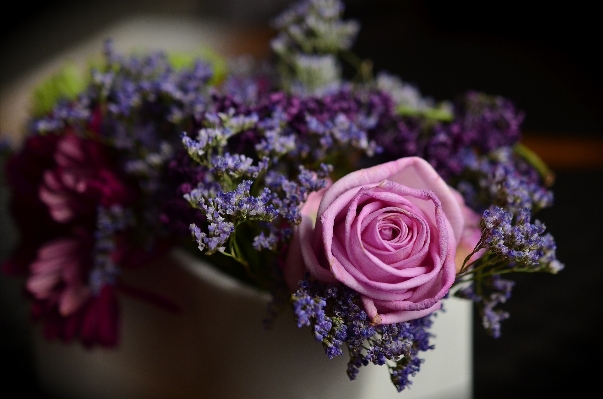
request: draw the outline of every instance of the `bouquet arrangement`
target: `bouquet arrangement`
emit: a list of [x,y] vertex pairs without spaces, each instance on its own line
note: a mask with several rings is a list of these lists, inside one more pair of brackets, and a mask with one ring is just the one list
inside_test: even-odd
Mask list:
[[364,365],[386,365],[394,386],[402,392],[421,367],[421,352],[434,349],[430,343],[432,318],[452,295],[474,302],[488,334],[499,337],[501,322],[509,316],[500,306],[509,298],[514,282],[502,277],[513,272],[557,272],[564,267],[555,257],[555,241],[533,214],[553,204],[551,172],[520,140],[523,113],[504,97],[469,91],[453,101],[437,102],[420,94],[416,87],[385,71],[373,72],[371,64],[350,52],[360,24],[342,19],[344,5],[338,0],[300,0],[274,19],[273,57],[267,60],[224,60],[214,55],[169,54],[162,51],[126,55],[117,53],[108,39],[102,60],[94,61],[84,75],[68,66],[39,87],[26,138],[20,148],[3,145],[7,179],[11,192],[11,212],[20,233],[20,241],[3,267],[5,274],[24,275],[33,318],[43,324],[47,339],[77,340],[87,347],[118,345],[120,333],[118,293],[133,295],[169,309],[174,305],[158,292],[148,292],[119,280],[122,269],[141,266],[175,246],[185,248],[241,281],[271,293],[267,322],[290,307],[300,328],[307,328],[329,357],[349,355],[347,374],[353,380]]

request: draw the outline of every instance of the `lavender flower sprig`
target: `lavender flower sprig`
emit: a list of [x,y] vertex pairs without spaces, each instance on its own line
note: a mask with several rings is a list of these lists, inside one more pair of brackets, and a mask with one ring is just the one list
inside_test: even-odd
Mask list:
[[343,345],[347,348],[349,358],[347,374],[350,380],[355,380],[361,367],[369,364],[386,365],[389,371],[391,380],[399,393],[413,383],[410,378],[418,372],[423,361],[419,356],[419,352],[435,349],[428,341],[433,336],[427,331],[432,324],[431,315],[407,322],[381,325],[374,325],[364,310],[358,293],[344,286],[320,283],[307,277],[300,282],[300,287],[292,296],[293,309],[295,318],[299,327],[310,326],[315,340],[321,342],[326,355],[330,358],[343,355]]
[[[299,154],[299,137],[283,129],[285,115],[278,106],[261,119],[256,112],[239,113],[232,107],[227,112],[207,113],[196,138],[182,132],[182,142],[188,154],[205,172],[206,176],[212,180],[212,185],[205,179],[183,196],[193,208],[200,210],[206,222],[202,225],[191,223],[190,231],[200,250],[209,255],[218,252],[227,254],[246,267],[250,265],[247,236],[238,240],[237,228],[242,225],[254,235],[251,246],[257,251],[265,249],[275,252],[290,239],[292,226],[301,222],[300,207],[310,193],[325,187],[328,174],[333,168],[323,163],[314,171],[307,169],[301,160],[293,161],[293,165],[298,164],[298,174],[294,173],[282,160],[287,158],[295,160],[295,153]],[[237,149],[241,140],[250,142],[246,146],[249,155],[229,152]]]
[[[538,219],[531,223],[531,212],[529,208],[523,208],[515,213],[516,214],[494,205],[485,211],[481,221],[482,237],[474,249],[465,259],[456,279],[460,279],[466,275],[475,273],[478,268],[482,270],[488,268],[489,272],[498,274],[521,271],[527,271],[531,272],[542,271],[556,272],[562,267],[555,257],[555,243],[550,234],[544,235],[545,227]],[[469,262],[470,258],[479,251],[484,249],[488,251],[474,262]]]
[[[475,248],[465,259],[454,285],[462,287],[455,292],[455,296],[474,301],[478,306],[478,311],[482,318],[483,326],[492,337],[497,338],[501,335],[501,322],[509,317],[508,313],[497,307],[509,300],[514,282],[502,279],[501,275],[514,272],[542,272],[557,273],[565,267],[556,259],[555,252],[556,247],[553,237],[549,234],[544,234],[545,226],[537,220],[532,223],[530,208],[523,208],[514,213],[494,205],[485,211],[481,222],[482,236]],[[485,251],[477,260],[469,261],[478,251]]]
[[356,21],[345,21],[341,19],[344,7],[343,3],[337,0],[308,0],[301,2],[285,11],[273,20],[273,25],[280,33],[272,40],[271,45],[272,49],[279,59],[281,85],[288,91],[300,95],[323,95],[337,90],[341,84],[341,68],[337,56],[341,52],[347,50],[351,47],[360,27]]

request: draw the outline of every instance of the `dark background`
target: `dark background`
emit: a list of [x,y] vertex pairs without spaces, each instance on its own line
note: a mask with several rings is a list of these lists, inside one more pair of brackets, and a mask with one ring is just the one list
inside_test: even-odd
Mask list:
[[[469,89],[506,96],[525,112],[524,135],[546,141],[561,138],[576,140],[583,138],[603,139],[601,63],[595,61],[600,55],[600,24],[593,6],[570,1],[563,6],[529,6],[520,1],[484,2],[358,0],[347,2],[346,15],[358,19],[362,26],[354,51],[363,57],[372,59],[376,70],[387,70],[416,85],[423,94],[438,100],[450,99]],[[496,340],[486,335],[476,317],[474,325],[474,398],[540,397],[559,393],[561,389],[579,390],[594,389],[602,346],[598,327],[601,323],[600,289],[603,279],[603,263],[600,258],[603,218],[600,187],[603,182],[602,154],[588,167],[573,166],[571,161],[551,166],[556,174],[554,207],[537,214],[557,240],[559,258],[567,268],[556,276],[542,274],[513,276],[517,283],[512,297],[505,307],[512,317],[503,323],[502,337]],[[139,12],[178,13],[196,13],[230,22],[261,27],[282,7],[283,1],[260,1],[252,8],[240,1],[181,1],[164,4],[160,1],[80,2],[48,1],[44,3],[25,1],[13,3],[11,11],[0,13],[1,41],[0,85],[5,85],[54,54],[119,19]],[[23,396],[46,397],[37,389],[22,332],[13,323],[19,316],[17,305],[0,309],[0,361],[4,369],[0,376],[5,393],[13,387]],[[5,257],[10,246],[6,216],[4,212],[1,257]],[[2,277],[2,295],[20,288]]]

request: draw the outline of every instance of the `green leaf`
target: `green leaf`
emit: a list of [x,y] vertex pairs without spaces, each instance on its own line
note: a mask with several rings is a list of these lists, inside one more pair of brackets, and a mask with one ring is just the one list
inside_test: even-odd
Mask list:
[[423,109],[418,109],[401,105],[397,107],[396,111],[399,115],[406,116],[412,116],[423,117],[432,120],[446,122],[450,122],[454,119],[454,115],[444,107],[439,107]]
[[32,111],[35,116],[40,116],[49,112],[56,104],[60,99],[74,100],[77,96],[86,86],[87,82],[82,72],[74,62],[69,62],[63,66],[60,70],[50,76],[45,80],[35,87],[32,93]]
[[176,69],[188,68],[192,67],[197,59],[201,59],[209,63],[212,67],[214,73],[212,78],[209,83],[213,85],[216,85],[222,82],[225,78],[227,74],[227,63],[225,59],[212,49],[208,47],[204,47],[196,52],[184,53],[186,52],[170,52],[168,55],[168,59],[171,65]]
[[538,172],[547,186],[552,186],[554,182],[555,178],[554,172],[548,168],[546,164],[537,154],[521,143],[517,143],[513,148],[514,152],[525,160],[538,171]]

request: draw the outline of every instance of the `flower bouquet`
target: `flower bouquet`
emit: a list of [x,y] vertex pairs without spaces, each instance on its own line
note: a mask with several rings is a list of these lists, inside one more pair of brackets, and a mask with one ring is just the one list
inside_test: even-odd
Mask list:
[[453,101],[437,102],[421,95],[417,88],[384,71],[373,72],[372,63],[350,52],[360,24],[342,19],[343,3],[335,0],[301,0],[273,20],[272,58],[265,60],[225,60],[211,53],[199,56],[163,52],[119,54],[108,39],[101,60],[92,60],[85,73],[67,67],[38,87],[25,142],[19,147],[5,144],[6,174],[11,193],[11,211],[21,239],[2,269],[7,274],[25,276],[32,318],[43,325],[45,338],[79,342],[86,347],[117,347],[121,334],[119,293],[177,313],[179,305],[162,293],[127,283],[121,278],[124,270],[142,268],[175,247],[266,295],[266,327],[290,311],[296,328],[305,329],[328,358],[347,357],[347,376],[353,381],[368,364],[380,365],[398,392],[410,386],[424,359],[423,353],[432,349],[430,328],[434,317],[446,310],[447,298],[456,297],[474,303],[486,331],[495,338],[501,334],[501,321],[510,316],[499,306],[509,299],[514,282],[502,275],[518,272],[557,272],[564,267],[555,257],[555,241],[533,214],[552,205],[552,173],[534,153],[520,143],[523,113],[504,97],[469,91]]

